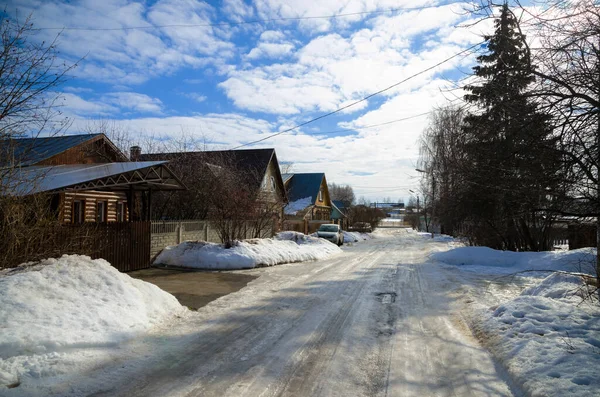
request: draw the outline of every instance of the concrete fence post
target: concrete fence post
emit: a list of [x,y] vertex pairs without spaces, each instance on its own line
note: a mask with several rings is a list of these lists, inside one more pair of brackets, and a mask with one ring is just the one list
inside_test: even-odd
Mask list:
[[177,244],[179,244],[182,242],[183,238],[183,226],[182,222],[179,222],[177,228]]

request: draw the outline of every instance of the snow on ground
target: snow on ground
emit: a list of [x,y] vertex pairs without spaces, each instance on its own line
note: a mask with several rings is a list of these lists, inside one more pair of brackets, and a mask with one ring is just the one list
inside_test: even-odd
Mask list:
[[187,310],[179,304],[176,298],[153,285],[133,278],[120,272],[103,259],[93,260],[86,256],[66,255],[58,259],[49,259],[0,272],[0,376],[0,390],[8,385],[15,385],[28,379],[61,374],[61,361],[68,361],[67,353],[108,347],[117,348],[119,343],[144,333],[174,316],[186,314]]
[[341,252],[340,248],[326,240],[291,231],[278,233],[274,238],[264,239],[252,239],[241,241],[236,241],[232,247],[228,249],[221,244],[198,241],[199,242],[185,242],[175,246],[166,247],[159,255],[153,263],[174,266],[208,269],[247,269],[259,266],[270,266],[279,264],[323,259]]
[[292,202],[288,203],[284,209],[285,214],[288,215],[295,215],[300,211],[304,210],[304,209],[312,204],[312,199],[309,195],[309,197],[302,198]]
[[463,266],[463,270],[486,273],[509,274],[530,270],[541,271],[545,270],[554,271],[560,270],[581,273],[592,274],[596,254],[594,249],[586,248],[569,251],[535,252],[523,252],[501,251],[485,247],[461,247],[452,250],[433,254],[431,258],[454,266]]
[[[581,276],[565,272],[594,274],[592,264],[595,259],[595,249],[554,252],[518,252],[498,251],[483,247],[461,247],[448,251],[431,254],[433,259],[456,266],[460,269],[489,275],[497,280],[508,280],[506,274],[535,270],[535,273],[520,273],[519,278],[527,279],[531,286],[523,290],[519,295],[503,299],[499,305],[475,310],[472,327],[478,335],[507,369],[512,378],[531,396],[597,396],[600,380],[597,376],[597,370],[600,366],[600,305],[593,299],[582,300],[589,292]],[[543,269],[551,272],[540,273]]]
[[371,234],[369,233],[351,232],[347,231],[343,231],[344,237],[344,243],[358,242],[372,239],[373,238]]

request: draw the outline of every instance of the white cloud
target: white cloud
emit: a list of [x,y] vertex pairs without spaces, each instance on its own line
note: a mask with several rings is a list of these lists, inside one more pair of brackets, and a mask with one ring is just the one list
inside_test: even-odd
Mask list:
[[287,44],[269,43],[261,43],[256,47],[254,48],[248,53],[247,58],[254,60],[261,58],[267,57],[272,58],[280,58],[291,53],[294,48],[293,44],[285,43]]
[[132,92],[116,92],[104,95],[101,100],[104,102],[117,106],[122,109],[127,109],[144,113],[162,113],[162,103],[159,99],[150,97],[146,95]]
[[[428,32],[434,36],[438,31],[448,29],[464,17],[458,11],[460,7],[456,5],[450,5],[402,13],[392,16],[377,15],[370,21],[371,28],[364,28],[346,36],[336,33],[321,35],[308,42],[294,54],[285,52],[287,62],[253,67],[237,68],[229,71],[227,79],[220,84],[229,98],[241,109],[271,113],[291,115],[309,111],[330,111],[417,74],[462,50],[466,40],[478,41],[477,37],[471,33],[454,37],[457,41],[433,41],[425,50],[416,48],[413,41],[421,39],[421,35]],[[456,58],[430,71],[419,75],[396,88],[385,93],[384,96],[415,90],[427,83],[435,75],[453,69],[465,61],[461,58]],[[264,60],[267,55],[262,46],[266,44],[262,42],[250,52],[248,58]],[[282,31],[268,31],[263,33],[262,38],[281,42],[285,40]]]
[[[78,2],[68,3],[56,1],[24,0],[19,6],[18,14],[25,15],[31,13],[34,17],[35,27],[70,27],[93,28],[102,30],[65,30],[60,34],[59,45],[61,56],[70,61],[83,58],[74,73],[78,78],[115,83],[138,84],[160,75],[172,73],[175,69],[186,67],[196,67],[222,62],[233,54],[234,45],[221,37],[224,30],[205,26],[188,26],[213,22],[214,10],[205,3],[190,1],[184,2],[169,0],[160,0],[148,8],[142,3],[113,0],[98,2]],[[39,40],[52,40],[58,30],[42,30],[39,34]],[[151,25],[189,25],[185,27],[152,28]],[[131,27],[148,27],[148,29],[119,29]]]
[[193,100],[200,103],[205,101],[207,98],[206,96],[196,93],[183,93],[184,96]]
[[77,115],[86,117],[95,116],[107,116],[113,114],[119,110],[110,104],[99,102],[86,100],[75,94],[69,93],[61,93],[58,104],[61,106],[64,113]]

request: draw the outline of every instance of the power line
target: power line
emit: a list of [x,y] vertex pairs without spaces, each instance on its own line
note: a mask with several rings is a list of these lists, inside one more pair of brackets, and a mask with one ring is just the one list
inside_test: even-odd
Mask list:
[[279,132],[270,135],[264,138],[237,146],[229,150],[233,150],[252,145],[291,131],[342,111],[365,101],[375,96],[387,91],[400,85],[445,63],[483,44],[486,41],[482,41],[443,60],[404,79],[383,89],[369,95],[359,100],[337,109],[337,110],[327,113]]
[[377,124],[370,125],[352,128],[346,129],[342,129],[331,131],[319,132],[309,133],[305,133],[305,135],[334,134],[332,133],[346,132],[377,127],[391,124],[412,119],[424,116],[433,112],[429,111],[423,113],[403,118],[390,121]]
[[[402,8],[395,8],[382,10],[368,11],[349,13],[319,16],[285,17],[261,19],[235,22],[221,22],[193,24],[178,24],[156,25],[132,26],[127,26],[111,28],[70,27],[46,27],[36,28],[36,30],[63,30],[86,31],[107,31],[130,30],[146,30],[164,28],[183,28],[206,27],[231,26],[236,26],[250,24],[257,24],[273,22],[286,21],[311,20],[316,19],[332,19],[362,15],[377,14],[392,13],[402,11],[421,11],[427,9],[437,7],[433,6],[412,7]],[[445,6],[456,4],[460,2],[446,4]]]

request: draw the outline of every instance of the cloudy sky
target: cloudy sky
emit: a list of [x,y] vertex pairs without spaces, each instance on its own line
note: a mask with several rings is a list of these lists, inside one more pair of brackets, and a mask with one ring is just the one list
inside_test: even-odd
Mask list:
[[[408,200],[410,190],[418,189],[418,173],[414,170],[418,157],[418,139],[427,122],[427,112],[440,105],[461,102],[460,81],[470,73],[476,53],[467,52],[442,62],[478,43],[491,28],[490,21],[473,25],[474,17],[465,11],[470,3],[429,0],[230,0],[203,2],[192,0],[127,1],[123,0],[83,1],[22,0],[11,3],[6,12],[21,19],[31,14],[35,28],[41,28],[35,40],[48,40],[60,33],[58,42],[59,56],[68,63],[81,59],[66,83],[60,87],[64,112],[75,120],[68,133],[80,132],[102,119],[127,131],[134,142],[146,136],[177,140],[182,133],[217,149],[275,147],[280,162],[292,163],[293,172],[325,172],[329,182],[352,185],[357,195],[374,201],[389,197],[395,200]],[[394,88],[331,115],[288,132],[271,136],[351,104],[395,84]]]

